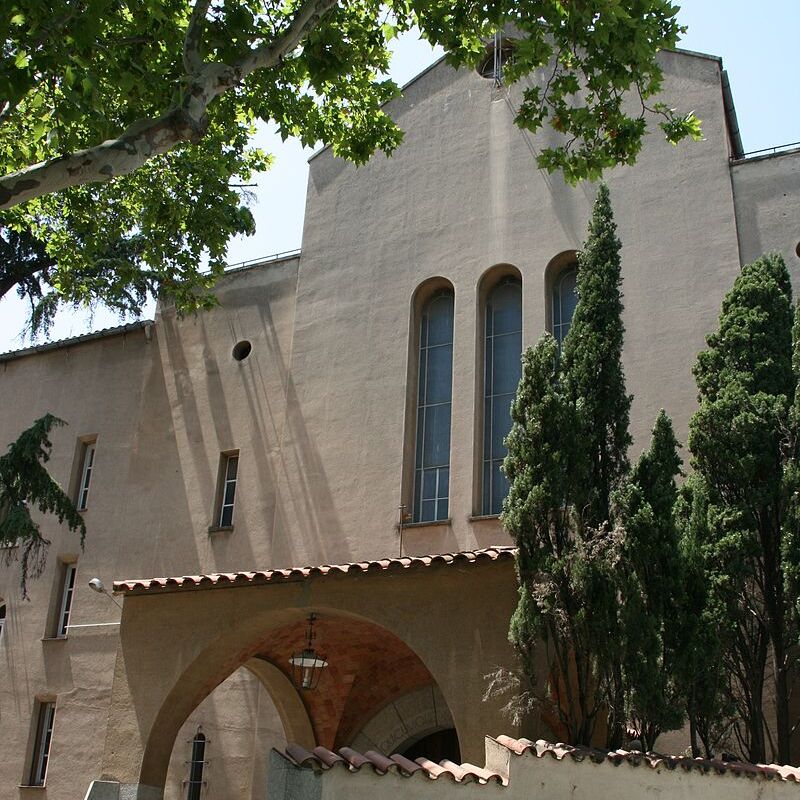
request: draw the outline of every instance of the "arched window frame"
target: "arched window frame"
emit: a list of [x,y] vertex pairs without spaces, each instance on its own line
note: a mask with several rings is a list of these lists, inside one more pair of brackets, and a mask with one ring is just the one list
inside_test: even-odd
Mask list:
[[[574,305],[567,323],[563,318],[563,294],[561,290],[566,281],[577,275],[578,264],[576,251],[564,251],[550,261],[545,271],[545,292],[547,329],[556,339],[561,344],[569,330],[574,313]],[[562,305],[557,309],[557,303]]]
[[[483,274],[479,282],[477,296],[476,361],[476,393],[475,444],[473,504],[475,517],[496,517],[500,509],[491,507],[491,480],[487,483],[486,469],[487,457],[486,423],[489,398],[487,393],[487,309],[493,292],[499,287],[510,282],[518,284],[520,289],[520,358],[522,353],[523,301],[523,284],[521,272],[512,264],[500,264],[492,267]],[[509,408],[512,399],[513,395],[509,399]],[[498,461],[497,457],[488,460]],[[489,492],[487,503],[487,488]]]
[[[420,386],[423,318],[431,303],[443,295],[449,295],[453,301],[453,322],[456,314],[455,290],[451,282],[444,277],[435,277],[427,280],[416,288],[412,298],[409,331],[409,350],[407,384],[406,417],[403,459],[402,510],[404,523],[437,524],[448,521],[450,512],[449,469],[451,458],[452,417],[448,430],[447,463],[440,465],[438,469],[447,469],[447,487],[444,493],[437,491],[434,519],[426,519],[430,514],[423,514],[422,499],[419,491],[421,483],[418,467],[420,426]],[[450,344],[451,348],[449,402],[452,408],[452,363],[453,334]],[[437,489],[445,488],[437,484]]]

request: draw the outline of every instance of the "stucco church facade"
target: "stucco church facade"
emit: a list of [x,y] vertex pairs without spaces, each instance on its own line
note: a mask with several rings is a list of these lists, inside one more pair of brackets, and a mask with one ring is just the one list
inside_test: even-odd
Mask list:
[[[535,155],[552,134],[530,137],[512,124],[519,91],[439,62],[415,79],[388,109],[406,133],[394,157],[377,156],[358,170],[322,149],[311,160],[302,251],[229,272],[218,286],[218,308],[183,320],[162,306],[154,320],[0,356],[0,442],[10,442],[37,417],[51,411],[69,424],[54,433],[50,471],[74,497],[88,526],[85,548],[49,518],[41,521],[51,545],[46,570],[21,600],[16,565],[0,566],[0,798],[75,799],[100,780],[131,798],[264,798],[269,749],[293,741],[304,747],[374,749],[483,763],[484,734],[549,735],[538,721],[517,729],[485,695],[487,673],[515,663],[506,628],[516,600],[511,543],[496,517],[505,488],[499,465],[521,350],[549,329],[559,336],[567,330],[574,299],[574,257],[583,240],[595,190],[589,183],[573,188],[535,168]],[[800,287],[800,150],[748,157],[742,152],[731,95],[719,58],[676,50],[662,54],[667,99],[703,119],[704,141],[675,148],[651,134],[635,167],[616,169],[607,175],[623,250],[625,365],[636,451],[643,447],[659,408],[666,408],[682,441],[697,401],[691,366],[741,265],[772,249],[782,253]],[[289,660],[308,646],[308,618],[314,614],[312,649],[326,663],[315,687],[304,689]]]

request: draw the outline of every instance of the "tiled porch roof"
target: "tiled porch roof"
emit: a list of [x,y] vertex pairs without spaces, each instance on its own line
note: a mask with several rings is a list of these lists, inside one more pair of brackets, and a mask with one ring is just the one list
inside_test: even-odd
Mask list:
[[290,582],[334,574],[360,574],[398,571],[436,566],[460,566],[514,559],[515,547],[496,546],[479,550],[421,556],[398,557],[333,565],[310,566],[247,572],[221,573],[160,578],[131,579],[113,582],[113,593],[131,594],[226,587],[272,583]]

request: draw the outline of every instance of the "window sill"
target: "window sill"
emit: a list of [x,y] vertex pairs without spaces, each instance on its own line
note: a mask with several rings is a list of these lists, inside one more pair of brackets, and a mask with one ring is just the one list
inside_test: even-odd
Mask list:
[[43,790],[47,788],[45,784],[34,785],[30,785],[20,784],[17,788],[27,790],[31,789],[38,790]]
[[441,520],[437,520],[405,523],[402,525],[398,524],[395,526],[399,531],[402,527],[402,530],[431,527],[444,526],[451,526],[452,522],[452,518],[448,518]]
[[62,642],[68,640],[68,636],[55,636],[53,637],[42,637],[41,642]]
[[468,522],[500,521],[500,514],[488,514],[486,515],[472,515],[468,517]]
[[223,532],[228,533],[226,532],[231,532],[235,529],[233,525],[227,526],[217,526],[213,525],[208,527],[208,533],[210,534]]

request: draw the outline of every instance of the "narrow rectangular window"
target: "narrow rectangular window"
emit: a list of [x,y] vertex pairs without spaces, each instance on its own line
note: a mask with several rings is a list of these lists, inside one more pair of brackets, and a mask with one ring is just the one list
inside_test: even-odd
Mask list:
[[76,504],[79,511],[83,511],[87,509],[88,505],[88,497],[90,484],[94,462],[96,443],[94,441],[85,443],[83,450],[83,455],[81,465],[80,483],[79,483],[77,500]]
[[483,488],[482,514],[487,515],[501,514],[503,501],[508,492],[508,482],[501,468],[507,453],[505,439],[511,428],[510,410],[521,375],[522,329],[522,287],[519,279],[505,278],[488,295],[485,307],[484,369],[484,401]]
[[72,563],[63,565],[64,569],[62,586],[61,599],[57,621],[55,634],[56,638],[63,638],[67,636],[75,584],[76,570],[76,564]]
[[41,702],[39,704],[36,737],[34,744],[30,778],[30,786],[44,786],[49,759],[55,714],[55,702]]
[[422,309],[418,355],[418,387],[413,522],[428,522],[448,519],[449,513],[449,485],[454,309],[454,296],[452,291],[445,290],[434,296]]
[[200,800],[202,789],[204,785],[203,775],[205,763],[206,736],[199,731],[192,742],[192,747],[191,760],[189,764],[189,778],[187,782],[187,800]]
[[219,503],[219,511],[217,517],[217,526],[222,527],[231,527],[233,523],[233,518],[239,458],[238,452],[224,455],[221,460]]

